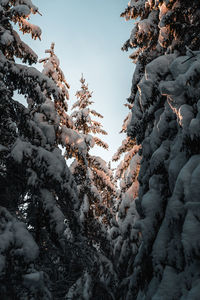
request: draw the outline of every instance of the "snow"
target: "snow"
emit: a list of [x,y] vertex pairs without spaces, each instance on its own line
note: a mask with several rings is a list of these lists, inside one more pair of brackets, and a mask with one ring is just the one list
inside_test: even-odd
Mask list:
[[21,19],[20,22],[20,28],[22,31],[27,33],[31,33],[33,39],[37,39],[37,38],[41,39],[42,30],[41,29],[39,26],[29,23],[26,19]]
[[178,117],[180,125],[184,128],[182,129],[187,129],[188,127],[188,126],[193,118],[194,117],[194,113],[193,109],[190,105],[184,104],[182,105],[181,105],[178,111]]
[[78,151],[78,153],[84,156],[87,152],[87,146],[85,142],[84,136],[73,130],[69,128],[63,126],[61,130],[61,141],[63,146],[69,145],[69,146],[73,148],[75,152]]
[[199,130],[200,126],[200,119],[194,118],[193,118],[190,123],[189,126],[189,128],[190,136],[192,140],[196,138],[199,138],[200,134]]
[[[200,85],[199,81],[200,67],[199,51],[190,50],[198,48],[195,41],[198,26],[195,22],[196,10],[191,7],[192,13],[179,1],[175,1],[171,7],[166,1],[130,1],[128,7],[122,15],[126,19],[137,19],[129,40],[125,43],[123,50],[133,47],[138,49],[130,56],[137,64],[133,79],[131,94],[128,100],[132,106],[132,117],[128,127],[128,133],[141,147],[140,153],[142,157],[140,164],[138,199],[135,200],[139,217],[136,221],[134,227],[141,231],[141,243],[133,263],[133,269],[126,296],[128,300],[134,298],[133,291],[135,291],[137,300],[146,299],[179,299],[186,300],[199,298],[199,279],[198,264],[200,249],[198,236],[199,228],[199,180],[200,176],[199,147],[199,130],[200,126],[199,109],[199,93]],[[191,16],[194,40],[186,29],[186,17],[180,20],[179,16]],[[151,265],[153,271],[146,272],[146,262]],[[125,166],[121,163],[118,172],[118,177]],[[113,158],[117,160],[122,153],[118,152]],[[126,209],[122,209],[122,217],[126,216]],[[128,165],[130,156],[126,155]],[[118,246],[123,248],[121,240]],[[126,189],[126,184],[122,183],[123,188]],[[182,55],[184,47],[186,54]],[[177,30],[178,23],[181,29]],[[130,211],[126,203],[127,211]],[[178,17],[173,19],[174,14]],[[183,15],[179,13],[184,10]],[[191,49],[187,47],[190,43]],[[126,148],[121,147],[120,151]],[[184,30],[186,31],[183,39]]]
[[[191,264],[193,255],[199,256],[199,241],[195,233],[199,231],[199,225],[197,218],[199,209],[198,200],[199,196],[198,181],[200,174],[199,167],[200,163],[199,156],[190,152],[191,144],[184,145],[189,137],[195,144],[199,136],[199,116],[195,106],[189,99],[195,99],[196,86],[200,86],[197,80],[194,84],[194,79],[200,72],[199,62],[192,58],[188,60],[188,56],[180,57],[173,55],[165,55],[154,60],[146,67],[144,76],[139,84],[139,94],[135,99],[135,103],[132,110],[133,115],[129,131],[132,135],[139,134],[136,126],[138,122],[145,132],[141,137],[143,158],[140,175],[141,184],[139,192],[140,198],[140,207],[143,217],[136,222],[134,227],[140,229],[142,234],[143,246],[151,245],[154,240],[152,252],[153,258],[153,270],[152,279],[145,294],[138,292],[138,299],[149,297],[153,299],[173,299],[189,299],[185,291],[185,284],[181,279],[183,275],[190,282],[190,271],[186,271]],[[148,108],[148,104],[152,102],[152,92],[155,87],[166,97],[168,102],[164,103],[163,108],[156,107],[156,100]],[[170,197],[165,199],[163,191],[164,186],[169,187]],[[153,118],[153,122],[144,126],[145,118],[147,114]],[[135,263],[139,260],[143,250],[139,250]],[[138,114],[138,105],[141,110],[142,114]],[[174,265],[174,269],[170,268],[169,264]],[[155,115],[151,113],[155,107]],[[167,204],[166,211],[162,210]],[[159,227],[159,220],[163,221]],[[180,269],[184,270],[178,275]]]
[[2,34],[0,38],[0,42],[3,44],[1,45],[8,46],[14,41],[14,39],[13,37],[8,30],[5,30],[3,34]]
[[[69,100],[69,94],[68,90],[70,87],[66,80],[63,72],[60,67],[60,62],[58,58],[55,54],[54,49],[55,45],[53,42],[51,45],[51,48],[46,50],[45,53],[49,53],[50,55],[49,57],[42,59],[39,60],[39,63],[43,63],[43,69],[42,73],[53,80],[56,84],[64,98],[65,99]],[[66,108],[67,106],[67,101],[66,103]]]
[[31,156],[32,152],[31,146],[30,143],[25,142],[19,139],[18,138],[13,146],[13,149],[11,151],[11,155],[13,158],[17,163],[21,163],[25,155]]
[[132,157],[130,161],[129,165],[126,171],[125,178],[126,176],[126,181],[127,185],[133,184],[132,183],[132,181],[133,183],[137,175],[137,170],[141,160],[141,158],[138,154],[138,153],[133,156]]
[[[20,82],[22,83],[23,89],[23,94],[28,95],[36,101],[36,103],[40,103],[45,102],[46,98],[42,92],[45,88],[47,90],[49,94],[53,94],[54,98],[57,99],[59,98],[60,94],[53,81],[40,73],[36,68],[24,66],[25,65],[16,64],[6,61],[5,57],[1,52],[0,59],[0,69],[3,74],[9,69],[10,74],[15,77],[16,81],[13,82],[14,88],[20,92],[19,83]],[[28,83],[32,82],[37,82],[41,85],[38,85],[34,84],[31,89],[27,87],[27,83]],[[11,79],[8,75],[8,80],[12,80]]]
[[16,252],[17,254],[21,254],[24,258],[26,262],[29,262],[35,260],[38,255],[39,249],[38,251],[38,247],[35,242],[33,238],[27,230],[24,223],[19,222],[17,221],[13,223],[13,226],[15,238],[15,244],[17,248],[19,248],[18,247],[23,249],[23,252],[17,250]]
[[26,5],[18,5],[14,6],[11,10],[11,13],[15,15],[16,16],[25,18],[29,16],[31,12],[30,8]]
[[41,277],[43,277],[43,274],[39,272],[36,272],[32,273],[24,275],[25,286],[26,284],[27,286],[29,281],[32,286],[39,283],[40,284]]
[[53,229],[55,226],[55,232],[61,237],[64,232],[65,228],[65,218],[63,214],[60,209],[56,206],[56,202],[53,196],[49,191],[45,189],[41,189],[40,191],[41,195],[41,198],[43,205],[45,213],[49,214],[50,218],[50,225]]
[[89,134],[85,135],[84,136],[85,140],[86,144],[87,144],[92,148],[95,146],[95,142],[93,136]]
[[[26,44],[21,40],[18,34],[14,29],[13,32],[13,37],[15,40],[19,47],[19,54],[20,52],[23,58],[23,62],[29,61],[28,60],[29,56],[30,58],[29,62],[34,62],[36,63],[38,59],[38,57],[36,53]],[[26,57],[25,55],[26,53]]]
[[38,10],[38,8],[34,5],[33,4],[31,0],[17,0],[15,1],[16,5],[20,5],[21,4],[22,5],[23,4],[30,8],[32,11],[32,13],[36,13]]
[[1,271],[6,267],[6,253],[12,249],[12,255],[18,257],[23,257],[23,259],[26,263],[34,261],[37,257],[39,253],[38,247],[33,239],[32,235],[28,232],[25,226],[22,222],[17,221],[4,207],[0,207],[1,224],[0,241],[0,252],[2,260],[1,261]]
[[34,120],[38,126],[42,131],[44,135],[46,138],[46,142],[51,145],[53,145],[55,143],[56,137],[55,129],[53,125],[49,124],[49,122],[44,120],[46,119],[46,118],[44,114],[40,113],[35,113],[34,116]]
[[152,300],[158,300],[162,298],[164,300],[176,299],[180,299],[180,293],[178,288],[181,278],[179,278],[177,274],[175,269],[173,267],[167,266],[164,271],[162,280],[158,290],[152,298]]
[[[121,299],[167,299],[180,299],[185,300],[198,299],[200,283],[199,272],[200,241],[199,236],[200,226],[199,221],[200,205],[199,200],[200,156],[199,152],[200,104],[199,96],[200,52],[187,49],[186,56],[173,49],[185,49],[185,44],[179,44],[179,35],[167,23],[173,16],[173,9],[178,23],[181,2],[177,1],[172,8],[165,2],[147,0],[130,1],[123,15],[126,19],[136,19],[135,27],[124,49],[138,47],[131,57],[137,62],[130,99],[130,111],[124,122],[121,132],[127,132],[131,137],[125,139],[112,159],[117,161],[123,153],[125,157],[116,170],[116,179],[104,160],[99,157],[90,155],[88,150],[96,144],[108,148],[107,144],[93,134],[107,134],[101,127],[101,123],[92,119],[91,115],[102,118],[101,114],[89,108],[92,95],[82,76],[81,81],[81,89],[76,95],[78,99],[72,108],[76,108],[72,115],[73,122],[66,112],[69,86],[60,67],[60,62],[54,51],[54,43],[47,51],[50,57],[40,60],[44,65],[43,74],[32,68],[17,64],[13,60],[14,56],[9,57],[7,47],[13,48],[13,54],[33,63],[37,58],[34,52],[22,42],[17,34],[8,29],[3,30],[0,39],[2,50],[0,57],[0,70],[2,78],[6,77],[6,83],[10,88],[10,95],[15,89],[28,97],[28,109],[19,111],[25,119],[23,125],[26,127],[15,132],[19,137],[7,146],[0,145],[0,152],[8,151],[9,162],[15,166],[25,168],[26,189],[31,191],[37,188],[37,195],[47,220],[48,230],[59,239],[61,247],[63,239],[69,249],[75,240],[83,250],[85,262],[81,262],[80,273],[73,278],[65,299],[93,299],[92,291],[98,282],[107,289],[114,287],[116,291],[115,279],[119,286],[116,290],[127,295],[116,295]],[[13,217],[6,208],[0,207],[0,273],[7,272],[11,258],[18,268],[22,260],[27,274],[20,274],[29,289],[43,288],[44,273],[28,269],[28,265],[38,259],[39,249],[24,224]],[[19,0],[11,3],[11,16],[13,21],[19,23],[21,31],[31,33],[33,38],[41,37],[41,28],[31,24],[25,19],[31,12],[36,13],[37,9],[30,0]],[[102,234],[102,244],[85,234],[88,212],[94,213],[91,234]],[[58,148],[58,143],[65,147],[65,157],[72,155],[76,158],[70,167],[74,180],[67,169],[65,159]],[[108,191],[107,198],[114,198],[115,204],[113,212],[104,205],[104,194]],[[79,199],[76,198],[76,188],[74,179],[79,176],[83,182],[78,184]],[[120,179],[121,191],[115,194],[115,180]],[[6,9],[6,0],[0,2],[1,14]],[[16,122],[10,122],[10,127],[16,129]],[[194,23],[194,17],[188,14],[190,22]],[[110,213],[113,218],[112,228],[110,228]],[[107,217],[108,223],[105,227],[103,217]],[[87,263],[88,253],[93,264]],[[16,194],[19,199],[21,195],[17,188]],[[109,259],[102,254],[108,252]],[[184,10],[183,19],[187,15]],[[90,243],[92,251],[88,251]],[[77,222],[80,226],[75,229]],[[170,44],[174,34],[174,41]],[[31,135],[30,140],[27,133]]]
[[91,156],[91,159],[93,166],[98,167],[98,169],[102,170],[103,172],[104,170],[104,173],[110,176],[112,175],[112,171],[108,168],[106,160],[105,162],[101,157],[97,156]]
[[[54,264],[55,270],[49,272],[49,262],[56,256],[64,258],[62,250],[66,250],[66,244],[71,245],[73,241],[73,234],[79,221],[77,214],[79,204],[75,182],[67,167],[65,159],[58,148],[61,119],[56,110],[56,106],[65,104],[63,97],[64,86],[57,87],[56,83],[33,67],[28,67],[24,63],[28,62],[30,65],[37,62],[37,55],[23,42],[18,34],[13,29],[13,21],[25,33],[30,33],[33,38],[40,38],[41,32],[39,27],[28,22],[30,13],[35,13],[39,10],[28,0],[0,1],[1,23],[0,27],[1,35],[0,39],[1,49],[0,55],[1,99],[2,126],[0,151],[1,155],[1,202],[6,208],[0,206],[0,265],[1,285],[0,290],[1,298],[8,299],[8,298],[31,299],[38,296],[42,299],[53,299],[46,286],[52,286],[52,273],[61,275],[61,268]],[[27,99],[28,107],[26,108],[12,98],[16,90]],[[65,224],[66,214],[69,219],[69,224]],[[22,64],[17,64],[19,58]]]
[[49,119],[53,121],[56,120],[57,116],[55,108],[54,102],[49,99],[45,99],[47,100],[41,105],[41,112],[43,112],[48,118]]
[[1,0],[0,4],[2,5],[0,6],[6,6],[9,2],[11,0]]

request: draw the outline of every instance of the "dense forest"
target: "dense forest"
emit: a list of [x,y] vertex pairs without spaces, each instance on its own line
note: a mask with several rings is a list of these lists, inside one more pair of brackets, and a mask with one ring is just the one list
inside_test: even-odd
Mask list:
[[[123,52],[134,49],[129,58],[135,65],[130,96],[125,104],[129,112],[123,123],[121,132],[127,135],[113,156],[113,162],[119,162],[116,169],[102,158],[91,154],[91,149],[96,146],[109,149],[103,138],[107,133],[101,124],[102,114],[92,108],[95,100],[83,72],[80,81],[80,88],[76,94],[76,100],[69,109],[69,86],[56,53],[56,45],[51,43],[45,58],[40,58],[22,39],[16,28],[26,34],[30,34],[33,39],[41,39],[41,28],[29,22],[31,14],[40,14],[39,9],[29,0],[0,0],[0,300],[62,299],[69,300],[200,300],[200,241],[198,237],[200,230],[200,43],[200,2],[196,0],[131,0],[120,17],[133,21],[133,28],[129,39],[122,47]],[[16,91],[26,99],[27,106],[14,99]],[[41,73],[34,65],[38,62],[44,65]]]

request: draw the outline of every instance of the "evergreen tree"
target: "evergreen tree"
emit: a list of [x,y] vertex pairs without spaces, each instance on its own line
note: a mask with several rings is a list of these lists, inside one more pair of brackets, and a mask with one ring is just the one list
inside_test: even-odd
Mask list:
[[129,100],[132,103],[137,92],[137,85],[143,76],[144,72],[145,72],[144,67],[154,59],[160,55],[167,53],[171,53],[177,50],[180,54],[185,54],[186,46],[193,50],[199,50],[199,37],[198,32],[199,20],[198,1],[196,0],[191,3],[186,1],[176,0],[171,1],[163,0],[155,1],[157,0],[138,0],[140,1],[130,0],[126,9],[120,16],[123,17],[127,20],[137,20],[134,24],[129,40],[127,40],[122,49],[126,51],[130,48],[135,48],[136,50],[129,56],[136,63],[136,69],[134,73],[133,78],[131,93]]
[[60,67],[60,62],[54,51],[55,44],[53,43],[52,42],[50,49],[45,50],[45,53],[49,53],[49,57],[42,59],[39,60],[39,63],[43,63],[44,67],[42,73],[52,79],[55,83],[59,89],[62,95],[65,100],[63,101],[55,101],[55,107],[60,117],[60,125],[66,125],[71,128],[73,125],[69,117],[66,113],[68,109],[67,99],[68,101],[69,99],[69,94],[68,89],[70,89],[70,85],[68,84],[66,80],[63,72],[61,68]]
[[[53,299],[62,299],[71,285],[80,277],[85,265],[90,267],[86,253],[89,252],[87,242],[83,241],[80,235],[78,214],[79,208],[76,185],[70,173],[65,160],[58,146],[61,140],[64,145],[68,136],[67,127],[62,118],[66,104],[65,102],[67,94],[66,90],[44,74],[42,74],[34,68],[15,63],[15,58],[19,58],[30,64],[37,62],[37,55],[22,41],[12,26],[12,21],[17,22],[23,32],[31,33],[33,38],[40,37],[41,31],[39,27],[30,24],[27,20],[31,12],[35,13],[39,10],[28,0],[18,1],[0,1],[1,22],[0,47],[0,86],[1,92],[0,109],[1,113],[0,120],[1,129],[0,142],[0,156],[1,160],[0,169],[1,221],[1,232],[2,236],[0,248],[1,252],[0,263],[1,299],[51,299],[53,294]],[[14,91],[17,91],[26,97],[28,102],[28,109],[12,99]],[[8,289],[7,283],[12,283],[12,289]],[[22,222],[26,224],[29,234],[26,230]]]
[[[49,53],[49,57],[40,60],[39,62],[43,63],[44,67],[42,73],[52,79],[57,86],[60,92],[63,97],[62,101],[58,100],[54,101],[56,111],[60,118],[59,128],[57,131],[57,141],[65,150],[65,156],[67,159],[73,157],[84,160],[87,152],[87,146],[86,142],[82,136],[78,132],[75,128],[72,118],[67,114],[68,108],[69,93],[68,91],[70,87],[66,80],[63,72],[60,66],[60,62],[54,51],[55,43],[51,43],[51,48],[45,51],[45,53]],[[48,103],[52,103],[50,98],[46,100],[48,106]]]
[[16,217],[22,220],[19,209],[22,199],[26,195],[24,178],[23,167],[20,168],[18,163],[23,150],[14,153],[13,151],[22,133],[22,118],[27,119],[27,112],[24,107],[12,99],[14,90],[18,90],[25,94],[31,93],[35,90],[33,83],[36,74],[26,67],[15,63],[15,57],[20,58],[24,62],[31,64],[37,62],[37,56],[26,44],[22,42],[16,31],[14,30],[11,22],[17,23],[23,32],[31,33],[33,38],[40,38],[41,32],[40,28],[29,23],[27,19],[31,13],[37,13],[38,9],[29,1],[24,0],[19,3],[16,1],[0,1],[0,22],[1,26],[0,43],[0,111],[0,206],[0,224],[1,229],[0,256],[0,291],[1,299],[34,299],[39,297],[42,299],[50,299],[51,297],[48,287],[48,280],[39,267],[36,262],[39,253],[38,248],[34,240],[22,222],[18,221]]
[[140,184],[139,191],[139,198],[136,205],[140,218],[133,226],[141,232],[141,243],[138,253],[134,259],[133,270],[127,294],[125,299],[199,299],[199,248],[198,244],[199,212],[197,208],[199,204],[198,188],[193,184],[199,180],[199,127],[198,96],[199,82],[198,78],[199,68],[199,52],[193,50],[199,50],[199,33],[197,29],[199,25],[199,11],[200,5],[198,1],[191,2],[175,0],[173,1],[130,1],[128,9],[122,14],[127,18],[138,18],[138,22],[133,30],[127,46],[138,47],[136,56],[132,56],[136,61],[136,68],[133,78],[132,94],[129,100],[133,105],[131,122],[128,128],[128,133],[131,138],[136,140],[141,146],[142,161],[138,179]]
[[[90,132],[94,135],[99,134],[107,135],[106,131],[102,129],[102,126],[100,122],[91,119],[91,115],[99,118],[103,118],[103,116],[99,113],[94,110],[89,108],[90,105],[94,103],[91,99],[93,93],[89,91],[88,86],[86,84],[82,74],[82,78],[80,79],[81,85],[81,90],[77,91],[76,95],[77,99],[77,100],[72,107],[72,111],[76,108],[79,108],[73,112],[71,116],[74,120],[75,128],[81,133],[89,136]],[[93,139],[96,145],[97,145],[104,148],[104,149],[108,149],[108,145],[102,140],[96,136],[93,136]],[[89,145],[88,143],[88,147],[92,147]]]
[[67,294],[66,299],[114,299],[114,287],[117,281],[116,273],[111,262],[110,251],[111,253],[107,231],[110,225],[112,213],[110,208],[115,190],[112,180],[112,172],[104,160],[99,157],[91,155],[89,151],[95,144],[107,149],[108,145],[95,135],[100,133],[107,134],[102,128],[101,124],[91,118],[91,115],[101,117],[101,115],[94,110],[90,110],[90,105],[94,102],[91,100],[92,94],[88,89],[88,85],[85,84],[85,80],[82,76],[81,81],[81,90],[76,93],[77,99],[73,106],[74,111],[71,116],[73,120],[75,130],[79,133],[87,145],[87,152],[84,158],[75,156],[76,158],[71,165],[70,169],[74,177],[78,187],[79,197],[81,204],[80,209],[81,231],[86,240],[89,245],[90,253],[92,260],[89,265],[85,268],[85,272],[79,278],[71,287]]
[[[90,149],[96,145],[103,147],[104,149],[108,149],[108,145],[95,134],[100,134],[107,135],[106,131],[103,130],[100,122],[92,119],[91,115],[103,118],[103,116],[92,109],[90,109],[90,105],[94,103],[91,99],[92,95],[87,86],[82,75],[81,81],[81,90],[76,93],[77,100],[74,104],[72,108],[74,110],[71,116],[73,120],[76,131],[81,134],[87,145],[87,152],[85,160],[75,160],[70,168],[74,176],[79,188],[79,196],[82,200],[81,209],[81,219],[84,224],[85,230],[91,237],[100,234],[101,218],[104,224],[109,223],[110,216],[108,203],[112,201],[112,195],[115,189],[115,188],[111,180],[112,173],[102,158],[89,154]],[[93,226],[92,224],[94,221],[98,223],[100,222],[99,227],[96,231],[93,230]]]
[[[115,295],[116,299],[125,299],[131,275],[133,271],[133,262],[138,250],[140,241],[139,231],[134,228],[135,223],[138,218],[138,214],[136,210],[135,201],[137,201],[138,191],[139,185],[137,180],[139,172],[141,159],[139,154],[140,146],[136,146],[136,141],[131,139],[130,137],[126,137],[122,142],[122,143],[113,157],[113,161],[118,161],[123,154],[125,155],[117,168],[115,176],[119,182],[120,190],[118,197],[116,200],[117,204],[116,214],[112,221],[113,225],[110,234],[112,242],[114,263],[117,270],[119,283]],[[131,120],[131,111],[125,119],[120,133],[127,133],[127,127]],[[130,110],[133,106],[125,104]]]

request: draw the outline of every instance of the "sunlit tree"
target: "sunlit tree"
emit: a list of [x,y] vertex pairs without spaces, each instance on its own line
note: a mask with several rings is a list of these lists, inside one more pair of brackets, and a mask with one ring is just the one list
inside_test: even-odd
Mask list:
[[113,183],[113,177],[112,170],[102,158],[90,154],[90,149],[97,145],[102,147],[108,150],[108,145],[96,135],[101,134],[105,135],[107,134],[102,128],[101,123],[95,120],[94,117],[104,118],[101,114],[90,108],[93,103],[92,99],[92,94],[89,90],[82,75],[81,82],[81,90],[77,91],[76,95],[77,99],[72,108],[74,110],[70,116],[73,120],[74,128],[81,137],[80,141],[84,140],[87,146],[86,156],[75,156],[72,151],[72,155],[76,158],[71,165],[70,169],[75,179],[78,188],[80,203],[80,210],[81,232],[87,243],[89,248],[85,255],[90,260],[83,273],[71,287],[66,295],[66,299],[113,299],[114,295],[113,292],[117,276],[110,258],[110,245],[107,232],[110,225],[110,221],[112,216],[111,204],[115,193],[115,186]]
[[[25,62],[32,64],[37,62],[37,56],[20,38],[18,34],[13,27],[13,22],[19,26],[20,30],[24,33],[30,33],[34,39],[41,37],[41,30],[38,26],[30,24],[28,20],[31,14],[39,13],[38,8],[29,1],[24,0],[22,1],[0,1],[0,22],[1,26],[0,43],[0,119],[0,218],[1,235],[0,240],[0,294],[2,299],[28,299],[40,297],[42,299],[51,299],[51,295],[48,289],[49,280],[36,261],[38,261],[39,249],[32,235],[27,229],[20,208],[28,191],[31,187],[31,174],[33,175],[31,168],[31,163],[35,158],[30,159],[31,154],[38,146],[32,144],[37,126],[33,123],[31,123],[29,113],[19,102],[13,100],[13,94],[16,89],[22,94],[27,95],[35,94],[35,98],[39,103],[43,99],[41,91],[45,86],[53,95],[53,92],[45,77],[42,85],[35,82],[41,80],[40,73],[33,68],[18,64],[14,61],[18,58]],[[28,139],[27,132],[32,133]],[[26,143],[27,147],[23,147]]]
[[[140,146],[137,145],[135,139],[131,139],[130,137],[126,137],[122,142],[122,143],[113,157],[113,161],[119,161],[122,156],[121,161],[116,169],[115,177],[119,184],[120,190],[116,199],[116,211],[112,221],[112,228],[110,232],[111,241],[113,246],[113,254],[114,262],[118,271],[119,280],[119,284],[116,291],[117,299],[122,299],[126,297],[129,281],[129,277],[132,273],[133,269],[133,262],[138,250],[140,243],[139,231],[134,228],[135,223],[138,218],[138,214],[136,208],[136,202],[138,195],[138,190],[139,186],[138,179],[141,158],[139,154]],[[127,133],[127,127],[130,122],[132,113],[130,112],[125,119],[120,133]],[[125,105],[130,109],[133,107],[130,105]]]
[[56,84],[63,96],[64,100],[65,101],[55,101],[55,106],[56,110],[59,114],[60,118],[60,124],[62,125],[66,125],[69,127],[73,127],[72,122],[71,123],[68,116],[66,113],[68,109],[67,99],[68,101],[69,99],[69,94],[68,90],[70,89],[70,85],[68,84],[66,80],[63,72],[60,66],[60,62],[54,51],[55,44],[53,43],[52,42],[50,49],[48,49],[44,52],[49,54],[49,57],[42,59],[39,60],[40,63],[43,63],[43,69],[42,73],[52,79]]
[[[1,222],[0,263],[1,267],[0,274],[1,287],[0,293],[3,299],[52,299],[52,297],[63,298],[70,286],[77,280],[88,263],[83,254],[85,242],[80,237],[78,212],[79,208],[79,202],[76,185],[71,175],[61,151],[59,145],[65,145],[69,139],[67,117],[63,118],[66,107],[67,89],[59,84],[63,79],[61,70],[57,68],[59,76],[57,81],[49,78],[47,74],[43,74],[32,67],[28,67],[25,63],[33,64],[37,62],[37,56],[28,45],[23,42],[12,26],[13,21],[18,24],[23,33],[31,33],[34,38],[40,38],[41,32],[40,28],[28,22],[31,12],[35,14],[38,10],[31,1],[22,0],[18,1],[0,1],[1,26],[0,45],[1,50],[0,57],[0,87],[1,91],[0,108],[1,113],[0,120],[1,127],[0,148],[0,157],[1,161],[0,168]],[[17,91],[27,99],[28,104],[27,108],[13,99],[14,91]],[[18,64],[16,59],[21,59],[24,64]]]
[[[103,149],[108,149],[108,145],[96,135],[100,134],[107,135],[106,131],[102,129],[102,126],[100,122],[95,120],[94,117],[104,118],[103,116],[89,107],[94,103],[92,100],[92,94],[89,90],[82,75],[81,81],[81,89],[76,94],[77,100],[72,107],[73,112],[71,115],[74,125],[76,131],[81,134],[87,145],[87,152],[85,160],[75,160],[70,168],[78,185],[80,199],[82,199],[81,212],[81,218],[84,224],[87,234],[96,235],[101,231],[100,227],[105,223],[109,223],[109,207],[108,203],[111,202],[115,188],[111,180],[112,173],[103,159],[99,157],[90,154],[90,149],[96,145],[105,148]],[[92,225],[93,222],[99,223],[99,229],[94,232]]]
[[139,217],[133,226],[140,232],[141,242],[138,252],[133,262],[133,269],[126,295],[126,299],[198,299],[200,281],[198,269],[199,253],[199,247],[197,239],[199,224],[199,213],[197,209],[199,200],[198,193],[198,188],[194,183],[198,181],[199,175],[199,113],[198,95],[199,83],[199,13],[200,5],[198,1],[191,2],[178,0],[166,1],[150,1],[130,1],[128,7],[122,15],[127,19],[136,19],[130,38],[123,49],[136,48],[135,52],[130,56],[136,63],[131,94],[128,100],[133,105],[131,122],[128,127],[128,135],[141,146],[142,161],[138,178],[140,185],[136,205]]

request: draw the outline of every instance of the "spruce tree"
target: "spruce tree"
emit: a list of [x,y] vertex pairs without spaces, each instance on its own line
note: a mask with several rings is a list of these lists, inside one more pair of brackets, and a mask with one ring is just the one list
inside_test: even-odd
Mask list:
[[50,49],[45,50],[45,53],[49,53],[49,57],[42,59],[39,60],[39,63],[43,63],[43,69],[42,73],[52,79],[55,83],[60,91],[62,95],[65,100],[63,101],[56,101],[55,104],[56,111],[57,111],[60,117],[60,125],[67,125],[67,127],[73,127],[73,125],[69,117],[66,113],[68,109],[67,99],[68,101],[69,99],[69,94],[68,90],[70,89],[70,85],[68,84],[66,80],[63,72],[61,68],[60,67],[60,62],[54,51],[55,45],[55,43],[52,43]]
[[78,187],[79,197],[81,203],[80,210],[81,232],[89,245],[91,259],[90,266],[85,267],[85,271],[70,289],[67,294],[66,299],[114,299],[114,288],[117,281],[117,277],[111,259],[111,251],[107,232],[110,225],[110,221],[112,216],[111,205],[115,191],[115,187],[112,181],[112,172],[103,159],[99,157],[89,154],[90,150],[95,144],[107,149],[108,145],[95,134],[107,134],[102,128],[100,122],[93,120],[91,116],[104,117],[89,107],[93,102],[91,99],[92,95],[82,75],[81,82],[81,89],[76,93],[77,99],[72,108],[74,111],[71,115],[75,129],[87,145],[87,152],[85,158],[74,155],[75,159],[71,165],[70,169],[74,177]]
[[[1,126],[0,155],[1,160],[0,169],[1,223],[1,269],[0,274],[2,299],[52,299],[62,299],[69,288],[81,275],[86,264],[90,268],[86,254],[89,250],[86,242],[80,236],[78,212],[79,206],[76,185],[72,177],[59,147],[60,141],[64,144],[68,136],[67,127],[62,119],[67,93],[52,80],[32,67],[16,63],[16,57],[25,62],[32,64],[37,62],[37,55],[22,41],[12,25],[12,21],[18,24],[23,33],[31,33],[34,38],[40,38],[41,32],[40,28],[30,24],[27,20],[31,12],[35,13],[39,10],[28,0],[22,1],[0,1],[1,22],[0,49],[0,76],[1,80],[0,121]],[[15,90],[27,98],[28,109],[12,98]],[[12,283],[12,289],[8,289],[7,283]]]
[[198,1],[191,2],[175,0],[173,1],[130,1],[129,5],[123,15],[128,19],[138,18],[137,23],[132,32],[130,40],[126,43],[127,47],[137,48],[137,55],[130,55],[136,62],[136,68],[133,78],[132,92],[129,100],[133,105],[131,122],[128,128],[128,133],[131,138],[136,140],[141,146],[142,161],[139,176],[139,199],[136,203],[139,219],[133,226],[141,232],[141,243],[138,253],[134,259],[133,270],[126,299],[199,299],[199,274],[198,270],[199,260],[198,232],[199,224],[199,207],[198,187],[193,184],[199,180],[199,127],[198,96],[199,82],[198,78],[199,68],[199,34],[198,30],[200,5]]
[[[118,278],[119,282],[115,294],[116,299],[123,299],[126,297],[131,274],[133,271],[133,262],[138,250],[140,243],[140,233],[133,227],[138,217],[135,202],[137,201],[139,184],[138,179],[141,158],[139,154],[140,146],[136,145],[136,141],[127,136],[122,142],[122,143],[113,157],[113,161],[119,161],[122,155],[125,155],[116,169],[115,178],[119,183],[120,191],[116,200],[117,210],[116,208],[116,213],[112,221],[113,225],[110,234],[113,250],[113,257],[115,266],[118,272]],[[127,128],[131,120],[132,113],[130,111],[128,115],[125,119],[120,133],[127,133]],[[132,105],[124,104],[131,110]]]
[[[49,53],[49,57],[40,60],[39,62],[44,64],[42,73],[50,78],[57,86],[60,92],[63,97],[62,101],[58,100],[54,101],[55,109],[59,116],[59,127],[57,131],[57,142],[65,151],[65,158],[68,159],[74,157],[78,159],[85,160],[86,155],[88,147],[87,142],[84,138],[76,129],[74,125],[73,120],[67,113],[68,109],[69,92],[70,86],[67,82],[65,78],[64,74],[60,66],[60,62],[54,51],[55,44],[52,42],[50,49],[45,50],[45,53]],[[47,99],[47,104],[52,103],[51,99]]]
[[[103,140],[96,136],[96,134],[100,134],[107,135],[106,131],[102,129],[101,123],[91,118],[95,116],[102,118],[104,117],[94,110],[90,109],[90,105],[94,103],[91,99],[92,95],[87,86],[82,75],[81,81],[81,89],[76,94],[77,100],[71,108],[74,110],[71,116],[73,120],[75,129],[79,134],[81,134],[87,145],[87,151],[85,159],[75,160],[70,168],[78,185],[79,191],[79,196],[82,200],[81,209],[81,219],[83,222],[85,228],[85,232],[91,236],[100,234],[101,228],[104,223],[109,223],[109,205],[108,203],[112,201],[112,195],[115,189],[114,185],[111,181],[112,172],[109,169],[105,161],[101,157],[94,156],[89,153],[90,149],[96,145],[103,147],[104,149],[108,149],[108,145]],[[92,228],[92,223],[96,220],[100,227],[95,232]],[[101,218],[103,222],[101,226]]]
[[[25,136],[28,129],[23,127],[24,123],[30,127],[31,124],[27,122],[28,118],[28,111],[20,104],[12,99],[14,90],[18,90],[24,94],[30,94],[34,92],[38,95],[38,91],[33,83],[37,74],[33,69],[15,63],[15,58],[20,58],[24,62],[31,64],[37,62],[37,56],[26,44],[22,42],[17,32],[13,29],[12,22],[17,23],[24,33],[31,33],[33,38],[40,38],[41,32],[40,28],[29,23],[27,19],[31,13],[35,13],[39,12],[37,7],[34,6],[31,1],[24,0],[19,3],[11,1],[0,1],[1,24],[0,47],[0,87],[1,91],[0,104],[0,109],[1,113],[0,120],[0,147],[1,151],[0,158],[0,209],[1,213],[0,220],[1,225],[0,260],[0,294],[2,299],[34,299],[39,297],[42,299],[51,299],[51,295],[48,289],[48,277],[41,271],[38,261],[39,250],[33,238],[23,223],[20,207],[26,195],[26,182],[32,175],[26,176],[24,172],[24,166],[26,165],[28,156],[25,152],[23,146],[23,142],[20,143],[22,135]],[[44,81],[44,82],[51,91],[50,85]],[[16,151],[17,144],[22,147]],[[29,147],[27,154],[31,155]],[[24,155],[24,163],[22,161]]]

